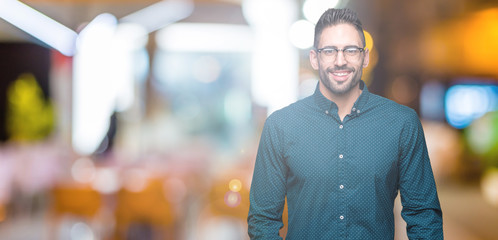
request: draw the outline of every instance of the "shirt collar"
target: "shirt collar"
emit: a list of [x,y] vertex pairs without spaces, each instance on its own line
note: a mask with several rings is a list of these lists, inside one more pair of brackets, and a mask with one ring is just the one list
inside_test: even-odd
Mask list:
[[[314,95],[313,93],[315,103],[319,108],[325,112],[330,112],[334,109],[338,108],[336,104],[328,99],[320,92],[319,87],[319,83],[318,83],[315,90]],[[360,80],[360,84],[359,86],[362,91],[361,95],[359,97],[355,102],[353,106],[352,113],[356,115],[361,113],[368,100],[370,93],[366,85],[363,80]]]

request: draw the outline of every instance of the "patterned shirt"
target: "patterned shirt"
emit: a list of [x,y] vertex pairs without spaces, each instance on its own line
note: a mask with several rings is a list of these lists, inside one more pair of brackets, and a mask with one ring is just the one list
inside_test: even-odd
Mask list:
[[407,234],[410,239],[443,239],[442,214],[437,194],[435,182],[426,146],[423,130],[418,116],[414,110],[369,92],[362,80],[360,86],[363,91],[348,115],[341,121],[339,117],[337,105],[323,96],[317,87],[314,94],[273,113],[267,118],[263,130],[258,151],[250,193],[250,207],[248,219],[248,231],[251,239],[281,239],[278,233],[282,225],[282,214],[286,197],[288,206],[288,223],[287,240],[324,239],[394,239],[394,201],[399,191],[402,205],[402,216],[407,224]]

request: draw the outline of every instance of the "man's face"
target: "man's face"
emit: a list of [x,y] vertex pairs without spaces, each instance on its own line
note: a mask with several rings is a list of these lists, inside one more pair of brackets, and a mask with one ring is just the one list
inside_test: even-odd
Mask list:
[[[369,53],[367,48],[356,58],[348,57],[341,51],[337,52],[337,56],[334,58],[329,58],[322,56],[323,52],[319,53],[315,50],[311,50],[310,55],[310,61],[313,68],[319,72],[320,81],[322,85],[329,94],[340,96],[348,93],[357,86],[362,76],[362,69],[368,65],[369,59],[368,61]],[[324,28],[320,37],[318,49],[326,47],[341,49],[349,47],[356,47],[363,48],[363,44],[357,30],[351,24],[339,24]]]

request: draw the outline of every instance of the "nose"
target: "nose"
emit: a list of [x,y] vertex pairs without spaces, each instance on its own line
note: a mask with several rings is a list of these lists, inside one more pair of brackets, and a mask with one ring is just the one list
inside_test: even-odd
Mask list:
[[335,59],[335,65],[340,66],[342,66],[346,64],[347,62],[344,55],[343,51],[339,51],[338,50],[337,55]]

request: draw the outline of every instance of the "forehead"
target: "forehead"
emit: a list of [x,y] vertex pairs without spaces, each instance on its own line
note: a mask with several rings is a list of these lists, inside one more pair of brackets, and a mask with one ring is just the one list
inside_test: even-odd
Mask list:
[[342,23],[344,24],[339,24],[331,26],[324,28],[321,34],[319,44],[319,48],[326,46],[342,47],[347,46],[361,46],[361,40],[360,36],[358,32],[354,26],[350,24]]

